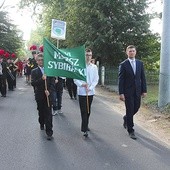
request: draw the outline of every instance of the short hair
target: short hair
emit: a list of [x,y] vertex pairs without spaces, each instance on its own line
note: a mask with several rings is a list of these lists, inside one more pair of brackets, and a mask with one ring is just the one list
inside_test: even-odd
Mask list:
[[32,51],[32,55],[35,55],[36,53],[36,51]]
[[85,50],[87,51],[85,52],[91,52],[93,51],[89,48]]
[[129,45],[126,49],[127,50],[132,48],[136,48],[135,49],[137,48],[133,45]]
[[38,57],[42,57],[43,59],[43,53],[40,53],[36,56]]

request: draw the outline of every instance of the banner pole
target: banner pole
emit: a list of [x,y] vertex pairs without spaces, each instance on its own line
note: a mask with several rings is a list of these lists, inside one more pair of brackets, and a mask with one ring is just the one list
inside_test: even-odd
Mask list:
[[59,39],[57,39],[57,50],[59,47]]
[[89,101],[88,96],[88,92],[86,90],[86,98],[87,106],[87,110],[88,114],[90,114],[89,109]]
[[[48,90],[47,87],[47,80],[45,78],[45,90],[47,91]],[[50,106],[49,101],[49,97],[47,96],[46,95],[47,99],[47,104],[49,108]]]

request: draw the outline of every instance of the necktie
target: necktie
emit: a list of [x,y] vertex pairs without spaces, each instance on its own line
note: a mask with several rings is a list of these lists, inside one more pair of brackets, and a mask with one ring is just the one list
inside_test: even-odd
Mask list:
[[135,60],[132,60],[131,62],[132,68],[134,72],[134,75],[136,73],[136,69]]

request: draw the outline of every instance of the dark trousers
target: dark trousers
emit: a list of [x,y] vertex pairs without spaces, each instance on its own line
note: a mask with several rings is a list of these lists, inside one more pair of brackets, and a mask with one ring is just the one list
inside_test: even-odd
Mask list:
[[15,89],[16,87],[16,71],[11,74],[13,75],[15,79],[13,81],[13,85]]
[[57,99],[57,95],[56,91],[52,91],[51,95],[52,103],[53,110],[57,110],[57,105],[56,101]]
[[75,82],[72,82],[67,84],[67,88],[69,93],[70,98],[74,98],[72,97],[76,98],[77,96],[77,88],[76,84],[73,83]]
[[86,132],[88,128],[90,114],[91,112],[91,106],[93,99],[93,95],[89,96],[88,95],[88,99],[89,105],[88,103],[89,108],[89,112],[88,114],[87,103],[87,96],[83,96],[79,95],[79,103],[81,114],[82,123],[81,124],[81,130],[82,132]]
[[44,123],[46,128],[46,133],[48,136],[52,136],[53,132],[52,127],[53,127],[52,122],[52,111],[51,107],[52,106],[48,107],[46,98],[44,99],[35,101],[37,102],[37,108],[39,116],[39,119],[38,119],[41,126],[44,126]]
[[60,90],[53,91],[51,95],[52,99],[53,110],[60,110],[62,106],[62,100],[63,90],[62,89]]
[[7,88],[6,82],[6,78],[1,75],[0,76],[0,91],[2,96],[6,96]]
[[14,81],[11,77],[11,76],[8,75],[7,78],[8,86],[8,90],[14,90]]
[[57,110],[60,110],[62,106],[62,100],[63,90],[58,90],[56,91],[57,103]]
[[126,116],[124,116],[124,120],[126,121],[127,127],[128,132],[130,133],[134,131],[133,126],[134,126],[133,117],[138,111],[140,107],[141,101],[141,96],[137,96],[135,93],[133,96],[130,96],[126,97],[125,95],[125,100],[126,112]]

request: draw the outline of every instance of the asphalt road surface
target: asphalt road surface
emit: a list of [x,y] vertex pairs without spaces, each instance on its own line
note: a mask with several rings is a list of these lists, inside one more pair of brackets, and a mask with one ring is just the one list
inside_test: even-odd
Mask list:
[[85,139],[80,131],[80,112],[78,102],[79,101],[70,99],[68,93],[64,89],[63,100],[63,106],[62,108],[63,114],[57,115],[53,117],[53,121],[54,139],[49,142],[46,138],[45,132],[39,129],[38,119],[36,105],[34,98],[33,90],[31,86],[25,84],[25,79],[19,77],[16,90],[8,93],[6,98],[0,98],[0,170],[170,170],[170,148],[153,136],[136,125],[135,126],[137,140],[131,140],[122,125],[122,116],[108,106],[101,97],[96,95],[93,102],[90,120],[90,128],[89,137]]

